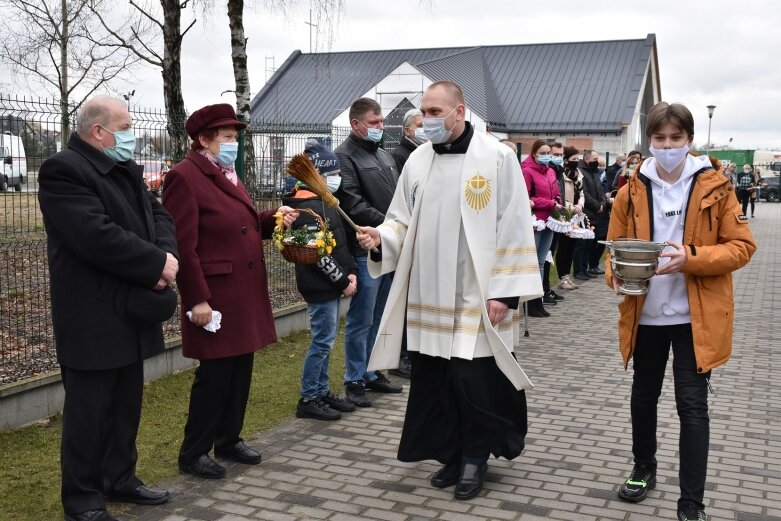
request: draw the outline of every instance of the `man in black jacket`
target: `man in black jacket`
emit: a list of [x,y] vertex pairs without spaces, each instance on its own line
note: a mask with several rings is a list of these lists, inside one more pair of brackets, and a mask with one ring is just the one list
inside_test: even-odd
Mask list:
[[404,165],[412,152],[419,146],[428,140],[423,132],[422,113],[419,109],[410,109],[405,114],[402,121],[403,129],[403,133],[399,145],[390,152],[396,162],[397,170],[400,174],[403,169]]
[[[393,157],[379,146],[384,128],[381,108],[376,101],[368,98],[360,98],[353,103],[349,112],[351,132],[347,140],[334,150],[340,164],[342,181],[339,189],[335,194],[344,210],[356,224],[363,226],[379,226],[385,219],[385,214],[393,197],[399,175]],[[346,317],[345,340],[345,393],[349,401],[360,407],[371,407],[371,400],[365,393],[366,388],[379,392],[398,393],[402,391],[402,386],[391,383],[381,372],[366,372],[367,363],[377,332],[391,282],[390,274],[374,280],[368,273],[366,254],[357,244],[354,233],[348,233],[349,245],[358,269],[357,292],[353,295]]]
[[68,147],[43,163],[39,175],[39,200],[46,230],[54,333],[65,393],[61,450],[62,500],[66,521],[110,521],[116,519],[106,512],[106,499],[144,504],[159,504],[168,500],[169,492],[145,487],[135,472],[137,457],[135,442],[140,418],[143,386],[143,360],[161,352],[164,347],[161,322],[170,317],[176,309],[176,295],[168,285],[173,282],[178,268],[175,232],[172,218],[145,187],[141,168],[131,159],[135,146],[131,117],[121,101],[103,96],[91,99],[79,111],[76,133],[71,136]]
[[[585,150],[581,161],[578,166],[583,177],[584,205],[584,212],[594,230],[596,238],[605,238],[607,230],[607,221],[602,217],[607,211],[607,201],[599,178],[598,163],[598,153],[593,150]],[[588,280],[604,273],[598,266],[599,259],[594,263],[594,256],[596,239],[582,239],[577,243],[574,257],[575,269],[575,278],[582,280]]]

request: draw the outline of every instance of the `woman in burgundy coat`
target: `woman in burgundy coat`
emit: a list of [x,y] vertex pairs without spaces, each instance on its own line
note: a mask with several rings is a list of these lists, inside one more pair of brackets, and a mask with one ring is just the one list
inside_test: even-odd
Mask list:
[[[207,479],[223,478],[226,470],[207,455],[213,447],[215,456],[247,464],[258,464],[261,459],[260,453],[245,444],[240,436],[251,382],[254,352],[275,341],[276,336],[268,290],[262,240],[270,238],[275,224],[274,210],[258,213],[233,167],[236,158],[238,130],[247,125],[237,120],[233,108],[226,104],[205,106],[194,113],[186,121],[186,131],[194,141],[187,157],[168,172],[165,179],[163,203],[174,219],[180,256],[180,270],[176,279],[182,303],[181,327],[183,355],[200,361],[192,386],[188,418],[179,455],[179,470]],[[221,327],[214,333],[202,328],[212,320],[213,310],[222,314]],[[291,208],[281,207],[291,223],[297,215]]]

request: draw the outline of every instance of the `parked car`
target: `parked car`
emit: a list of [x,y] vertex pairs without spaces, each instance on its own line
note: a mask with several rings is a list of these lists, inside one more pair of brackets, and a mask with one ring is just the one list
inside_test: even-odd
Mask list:
[[760,191],[759,198],[764,199],[769,202],[775,202],[779,201],[779,181],[781,176],[774,176],[772,177],[764,177],[760,179]]
[[0,191],[5,191],[10,187],[14,187],[15,191],[19,192],[22,188],[22,184],[26,184],[27,166],[25,151],[21,138],[8,132],[0,134]]
[[153,160],[139,160],[135,162],[144,168],[143,173],[144,182],[150,191],[156,195],[160,195],[165,175],[169,169],[167,165],[163,161]]

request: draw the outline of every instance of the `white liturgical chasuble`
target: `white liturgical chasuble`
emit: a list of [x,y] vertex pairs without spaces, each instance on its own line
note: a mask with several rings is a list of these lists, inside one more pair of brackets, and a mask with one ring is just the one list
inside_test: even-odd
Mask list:
[[373,277],[395,271],[394,279],[368,366],[369,370],[393,368],[398,366],[406,308],[408,349],[432,356],[466,358],[493,356],[499,368],[517,389],[530,388],[531,383],[511,353],[514,342],[511,311],[497,326],[490,325],[486,301],[493,298],[518,297],[523,301],[542,296],[542,288],[536,254],[528,196],[518,160],[510,149],[484,134],[474,132],[466,154],[436,154],[430,143],[419,146],[406,163],[384,223],[380,226],[382,261],[369,261],[369,271]]

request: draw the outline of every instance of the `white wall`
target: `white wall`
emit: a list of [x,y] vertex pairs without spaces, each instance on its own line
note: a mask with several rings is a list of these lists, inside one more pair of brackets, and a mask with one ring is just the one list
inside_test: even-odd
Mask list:
[[[405,97],[416,106],[420,106],[420,99],[423,93],[433,82],[408,62],[404,62],[369,90],[361,96],[375,99],[381,106],[383,115],[387,116]],[[466,119],[479,131],[486,132],[486,121],[467,107]],[[350,127],[349,108],[337,116],[331,123],[337,127]]]

